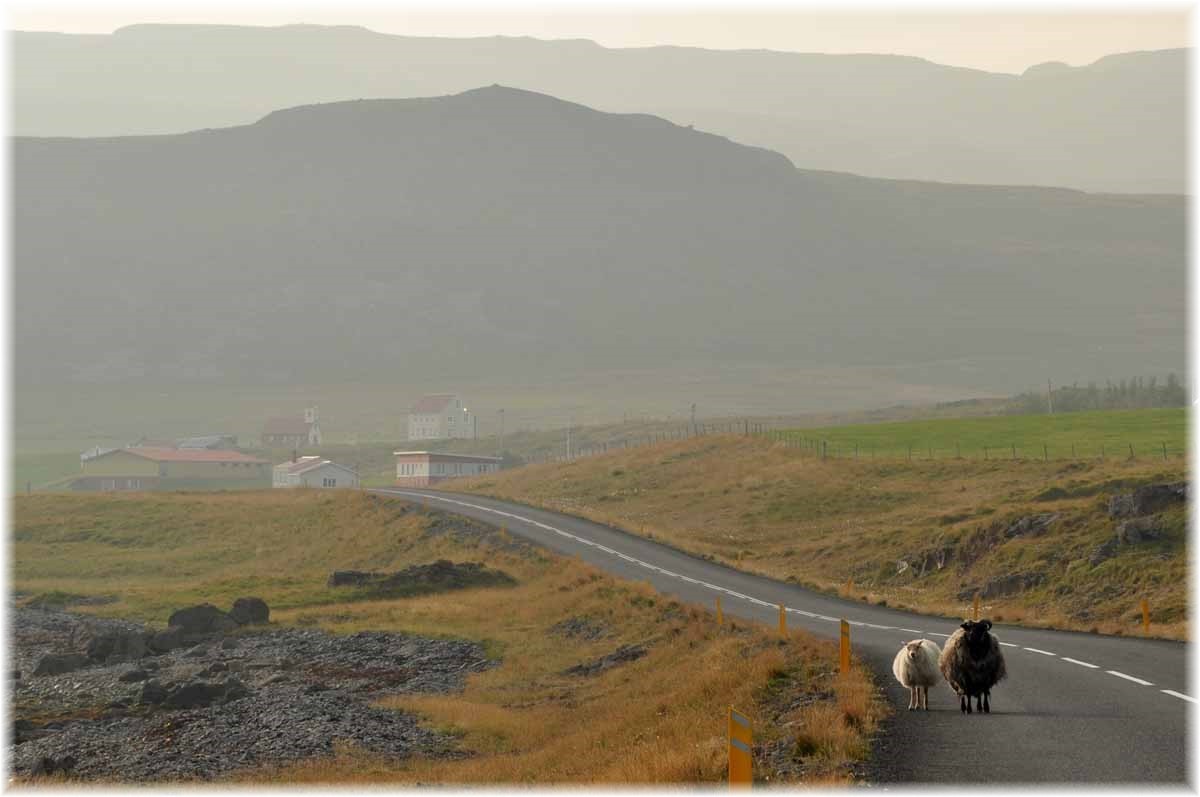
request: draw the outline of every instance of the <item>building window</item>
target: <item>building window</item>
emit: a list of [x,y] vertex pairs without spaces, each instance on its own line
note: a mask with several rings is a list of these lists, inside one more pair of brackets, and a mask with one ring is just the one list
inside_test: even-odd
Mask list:
[[336,487],[336,478],[323,478],[323,487]]

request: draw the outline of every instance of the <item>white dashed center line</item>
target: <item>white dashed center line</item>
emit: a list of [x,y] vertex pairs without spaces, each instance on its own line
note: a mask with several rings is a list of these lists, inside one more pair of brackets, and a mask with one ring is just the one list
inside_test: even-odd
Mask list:
[[1196,703],[1200,702],[1196,699],[1175,691],[1167,689],[1159,690],[1166,694],[1192,703]]
[[[392,494],[412,496],[425,500],[433,500],[475,509],[529,524],[615,556],[623,560],[676,579],[703,587],[762,606],[776,606],[763,600],[656,566],[592,541],[544,523],[516,514],[480,505],[447,498],[403,491],[381,491]],[[860,621],[848,620],[849,625],[882,630],[893,630],[922,635],[949,638],[950,634],[906,628],[897,628]],[[784,606],[786,611],[829,622],[840,622],[840,618],[833,617]],[[1105,670],[1109,674],[1145,686],[1153,686],[1151,682],[1113,670]],[[1200,701],[1187,695],[1168,689],[1160,689],[1163,693],[1194,704]],[[1098,665],[1062,656],[1063,661],[1092,669],[1100,669]],[[1025,651],[1056,658],[1056,653],[1030,647],[1023,647]],[[1013,643],[999,642],[1002,646],[1013,648],[1021,647]]]
[[1154,683],[1113,670],[1107,670],[1106,672],[1111,675],[1145,686],[1152,686]]

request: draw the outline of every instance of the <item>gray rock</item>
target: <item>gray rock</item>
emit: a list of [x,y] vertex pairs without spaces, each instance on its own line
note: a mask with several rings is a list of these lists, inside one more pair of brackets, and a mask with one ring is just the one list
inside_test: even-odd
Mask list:
[[199,644],[187,651],[183,656],[190,658],[201,658],[209,655],[210,650],[208,646],[204,644]]
[[33,675],[38,676],[56,675],[73,671],[83,668],[91,662],[86,655],[75,653],[67,654],[47,654],[40,659],[34,670]]
[[225,684],[198,681],[181,685],[170,691],[163,703],[166,707],[176,709],[190,709],[208,706],[224,698],[226,690]]
[[1150,516],[1134,518],[1121,523],[1116,529],[1116,539],[1118,543],[1126,545],[1134,545],[1159,539],[1163,535],[1164,527],[1161,518],[1155,514]]
[[1116,555],[1118,546],[1118,540],[1114,537],[1094,549],[1089,557],[1089,562],[1092,566],[1096,566]]
[[186,643],[183,629],[178,627],[168,627],[166,630],[155,633],[148,642],[148,646],[151,651],[159,653],[165,653],[185,645]]
[[229,615],[232,619],[240,625],[250,625],[267,624],[269,620],[269,607],[261,598],[253,597],[243,597],[235,601]]
[[1006,527],[1004,531],[1004,537],[1009,538],[1032,536],[1041,536],[1060,516],[1056,513],[1041,513],[1020,518]]
[[147,639],[145,633],[136,631],[113,631],[96,635],[89,641],[86,652],[89,658],[97,661],[104,662],[137,660],[147,655]]
[[180,628],[185,636],[221,633],[235,629],[238,625],[230,616],[211,604],[203,604],[175,611],[169,618],[168,625]]
[[143,686],[139,698],[139,702],[143,704],[155,705],[160,704],[168,697],[168,690],[156,680],[149,680]]
[[1159,512],[1174,505],[1187,502],[1189,484],[1185,481],[1172,483],[1159,483],[1136,488],[1132,493],[1112,496],[1109,502],[1109,516],[1116,518],[1135,517]]
[[239,647],[239,641],[234,637],[226,637],[221,640],[220,647],[223,650],[232,650]]
[[592,676],[618,665],[636,660],[646,655],[647,651],[642,645],[623,645],[613,652],[599,659],[568,668],[564,673],[569,675]]
[[57,773],[64,773],[72,771],[76,765],[76,759],[71,755],[67,755],[57,758],[47,756],[43,756],[38,758],[31,769],[30,774],[37,776],[51,775]]
[[118,681],[124,683],[132,683],[145,681],[149,678],[149,674],[144,669],[133,669],[124,673],[118,677]]

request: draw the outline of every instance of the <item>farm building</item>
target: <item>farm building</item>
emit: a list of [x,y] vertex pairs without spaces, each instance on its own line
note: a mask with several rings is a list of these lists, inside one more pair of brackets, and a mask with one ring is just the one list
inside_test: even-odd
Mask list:
[[306,408],[303,417],[283,417],[271,418],[265,423],[261,436],[262,447],[288,448],[299,449],[308,446],[321,446],[321,436],[317,407]]
[[451,478],[476,475],[499,471],[501,464],[501,459],[497,457],[439,452],[419,451],[398,451],[393,453],[396,459],[396,485],[401,486],[420,487],[429,486]]
[[204,449],[184,449],[139,446],[109,450],[81,460],[81,476],[72,483],[72,490],[91,490],[215,489],[225,487],[266,487],[269,462],[237,451]]
[[423,397],[415,403],[410,411],[408,423],[408,440],[422,440],[461,439],[473,437],[475,420],[457,394],[432,394]]
[[325,488],[357,488],[359,484],[358,474],[352,469],[317,456],[306,456],[276,465],[273,469],[273,487],[278,488],[310,487]]

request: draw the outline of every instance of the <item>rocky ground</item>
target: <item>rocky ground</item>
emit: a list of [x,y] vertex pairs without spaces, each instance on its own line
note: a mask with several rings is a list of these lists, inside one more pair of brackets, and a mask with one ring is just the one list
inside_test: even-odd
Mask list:
[[[366,632],[340,637],[318,631],[251,626],[208,634],[197,642],[163,652],[104,648],[106,659],[96,660],[97,638],[147,633],[140,625],[41,609],[15,608],[10,611],[13,630],[10,681],[15,731],[10,754],[12,772],[18,776],[60,770],[75,778],[120,781],[211,780],[238,769],[328,755],[341,743],[388,756],[456,755],[451,738],[419,726],[415,718],[402,712],[374,708],[371,702],[384,694],[451,691],[462,689],[466,675],[492,666],[478,645],[463,641],[431,639],[396,633]],[[39,670],[68,672],[34,675]]]

